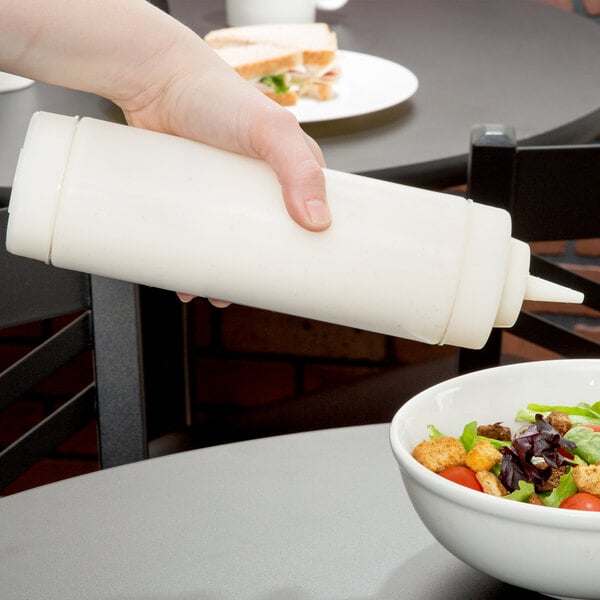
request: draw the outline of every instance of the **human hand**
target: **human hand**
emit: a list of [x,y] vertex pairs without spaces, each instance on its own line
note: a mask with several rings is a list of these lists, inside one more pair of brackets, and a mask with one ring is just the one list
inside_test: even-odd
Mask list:
[[[155,65],[142,89],[156,91],[140,97],[136,95],[118,101],[130,125],[171,133],[265,160],[273,169],[281,183],[283,198],[289,214],[301,226],[312,231],[321,231],[330,226],[331,219],[326,200],[325,180],[322,170],[324,160],[320,149],[314,140],[305,134],[291,113],[273,102],[241,78],[198,38],[192,39],[185,30],[169,54],[161,57],[164,64]],[[214,306],[222,308],[231,304],[224,300],[208,299]],[[195,296],[179,292],[178,297],[185,303]],[[156,83],[164,80],[166,84],[156,87]],[[202,65],[196,63],[200,56]]]
[[272,167],[281,184],[283,200],[291,217],[302,227],[317,232],[328,228],[331,222],[326,196],[323,156],[316,142],[303,132],[296,119],[288,110],[276,104],[244,80],[192,31],[145,0],[87,0],[84,4],[61,0],[45,3],[38,0],[3,0],[0,24],[0,69],[41,81],[94,93],[112,100],[121,108],[130,125],[177,135],[264,160]]
[[140,97],[139,91],[126,97],[114,99],[122,109],[129,124],[185,137],[264,160],[272,167],[282,186],[283,199],[291,217],[303,227],[312,231],[321,231],[330,226],[331,219],[326,200],[325,179],[322,171],[324,160],[320,149],[314,140],[303,132],[295,117],[286,109],[274,103],[239,76],[196,36],[182,32],[182,40],[171,48],[168,55],[160,57],[163,64],[153,64],[143,76],[144,82],[138,86],[145,91]]

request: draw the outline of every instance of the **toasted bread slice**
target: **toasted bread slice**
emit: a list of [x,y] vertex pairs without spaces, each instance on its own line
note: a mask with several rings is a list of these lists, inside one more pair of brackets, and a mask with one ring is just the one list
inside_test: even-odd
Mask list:
[[279,93],[270,91],[264,91],[263,93],[269,98],[274,101],[283,106],[293,106],[297,104],[298,96],[296,92],[292,90],[287,90],[289,91]]
[[246,80],[255,81],[258,88],[268,97],[283,106],[292,106],[297,103],[298,95],[296,90],[288,89],[284,91],[278,91],[274,88],[259,82],[263,77],[284,74],[301,65],[301,54],[294,50],[290,51],[277,46],[265,44],[254,44],[243,46],[228,46],[214,50]]
[[337,38],[326,23],[319,23],[297,24],[284,23],[278,24],[255,25],[225,28],[211,31],[203,38],[212,48],[224,48],[228,46],[241,46],[255,44],[269,44],[296,50],[302,53],[302,62],[308,68],[317,68],[326,66],[334,61],[337,48]]
[[312,82],[299,88],[299,95],[302,97],[312,98],[323,101],[330,100],[333,96],[333,89],[330,83],[316,82]]
[[246,46],[227,46],[214,50],[245,79],[253,79],[288,71],[300,65],[302,59],[300,53],[295,50],[288,50],[272,44],[254,44]]

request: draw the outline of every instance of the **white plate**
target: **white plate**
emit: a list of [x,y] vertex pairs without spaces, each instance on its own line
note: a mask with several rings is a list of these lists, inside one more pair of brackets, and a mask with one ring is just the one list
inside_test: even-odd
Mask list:
[[8,73],[0,72],[0,93],[14,91],[22,89],[27,87],[33,84],[35,82],[33,80]]
[[341,68],[341,77],[334,87],[336,96],[328,101],[320,101],[312,99],[300,99],[296,105],[288,108],[298,119],[300,123],[309,123],[344,118],[366,114],[394,106],[410,98],[418,90],[418,79],[410,70],[397,63],[383,58],[361,53],[340,50],[337,54],[337,61]]

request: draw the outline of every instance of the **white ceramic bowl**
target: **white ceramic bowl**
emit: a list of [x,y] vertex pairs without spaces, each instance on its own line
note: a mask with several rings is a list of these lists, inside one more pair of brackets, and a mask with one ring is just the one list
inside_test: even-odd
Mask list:
[[392,420],[390,431],[391,445],[412,504],[426,527],[443,546],[461,560],[482,572],[505,582],[551,596],[582,599],[600,599],[600,513],[536,506],[494,497],[448,481],[419,464],[410,454],[419,441],[429,438],[428,423],[450,435],[460,435],[465,424],[475,419],[480,425],[500,421],[514,429],[516,411],[530,403],[574,405],[580,402],[594,403],[600,399],[600,359],[575,359],[524,363],[478,371],[443,382],[418,394],[402,406]]

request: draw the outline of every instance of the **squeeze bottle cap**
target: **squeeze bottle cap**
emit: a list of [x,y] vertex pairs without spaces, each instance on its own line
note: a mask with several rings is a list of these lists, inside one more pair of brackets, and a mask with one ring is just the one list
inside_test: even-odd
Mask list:
[[[46,263],[50,262],[54,226],[61,190],[62,183],[78,118],[48,113],[36,112],[32,117],[20,155],[15,175],[9,208],[10,217],[7,232],[6,245],[8,252],[40,260]],[[31,138],[35,139],[35,143],[26,143]]]
[[468,238],[466,243],[462,273],[449,323],[441,343],[476,349],[484,346],[493,327],[512,327],[518,318],[524,300],[576,303],[583,302],[583,294],[557,284],[529,275],[530,249],[526,243],[510,237],[511,221],[508,212],[472,202]]
[[530,249],[528,245],[513,238],[511,242],[511,249],[503,293],[494,325],[496,327],[510,327],[514,325],[522,306],[523,300],[531,300],[547,302],[576,303],[582,303],[584,298],[582,293],[574,290],[529,274]]
[[543,279],[535,276],[529,275],[527,282],[524,300],[546,301],[568,303],[582,303],[584,299],[583,293]]

